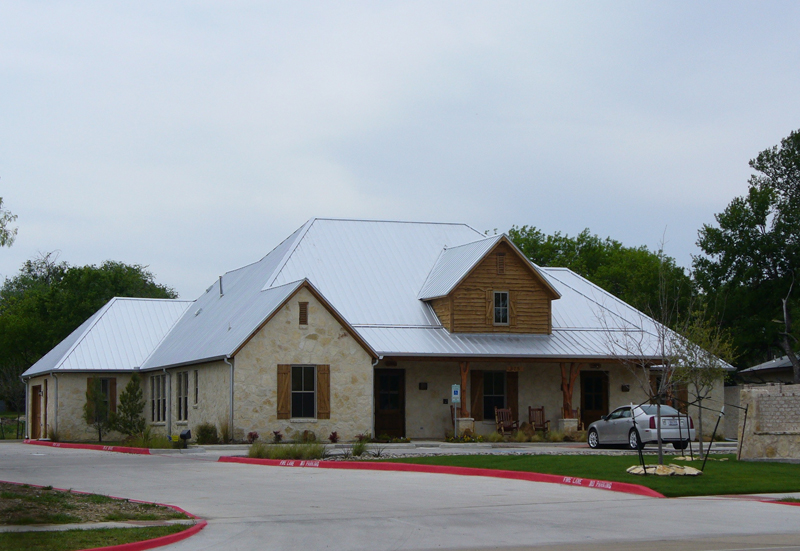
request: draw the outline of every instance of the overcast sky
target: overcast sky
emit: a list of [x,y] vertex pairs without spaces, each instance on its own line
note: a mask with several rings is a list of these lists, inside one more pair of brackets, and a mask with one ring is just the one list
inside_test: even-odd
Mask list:
[[25,260],[55,249],[70,265],[98,264],[107,259],[150,266],[158,282],[173,286],[183,298],[196,298],[218,275],[259,259],[310,217],[326,217],[465,222],[482,231],[525,224],[573,235],[585,228],[629,245],[656,247],[666,231],[667,252],[689,267],[699,228],[747,188],[748,160],[800,127],[800,2],[717,2],[126,2],[3,2],[0,9],[0,198],[19,218],[17,243],[0,251],[0,275],[13,276]]

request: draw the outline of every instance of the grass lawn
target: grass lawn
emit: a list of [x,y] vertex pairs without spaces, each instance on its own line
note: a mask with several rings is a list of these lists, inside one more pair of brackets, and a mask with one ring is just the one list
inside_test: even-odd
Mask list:
[[[709,495],[761,493],[800,492],[800,464],[736,461],[735,455],[712,455],[714,459],[727,458],[727,462],[708,460],[704,473],[696,477],[667,477],[630,475],[626,471],[627,467],[638,464],[638,456],[633,454],[624,456],[578,455],[499,455],[447,456],[412,458],[392,458],[391,462],[469,467],[533,472],[639,484],[648,487],[669,497]],[[665,462],[701,468],[702,462],[679,462],[667,456]],[[658,461],[654,456],[645,456],[646,464],[653,464]]]
[[173,534],[190,527],[183,525],[140,528],[126,528],[87,530],[71,530],[55,532],[0,533],[0,549],[7,551],[70,551],[130,543]]

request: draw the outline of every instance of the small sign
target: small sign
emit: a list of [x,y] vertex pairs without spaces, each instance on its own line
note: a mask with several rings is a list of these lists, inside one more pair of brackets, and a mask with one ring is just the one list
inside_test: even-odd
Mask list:
[[461,403],[461,389],[459,384],[455,384],[451,386],[451,400],[452,404],[456,405]]

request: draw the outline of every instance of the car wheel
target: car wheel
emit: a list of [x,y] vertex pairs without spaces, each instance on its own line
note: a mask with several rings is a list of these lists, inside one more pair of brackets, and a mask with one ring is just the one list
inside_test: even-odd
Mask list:
[[643,448],[638,434],[635,429],[631,429],[629,433],[629,438],[628,440],[629,448],[633,450],[638,450]]
[[593,428],[589,431],[587,439],[588,444],[590,448],[595,449],[599,448],[599,438],[597,430]]
[[688,439],[685,441],[677,442],[673,443],[673,445],[674,449],[679,450],[684,450],[688,447],[689,443]]

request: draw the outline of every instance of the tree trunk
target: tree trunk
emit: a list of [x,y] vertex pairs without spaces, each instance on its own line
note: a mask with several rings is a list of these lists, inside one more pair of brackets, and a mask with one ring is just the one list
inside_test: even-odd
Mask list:
[[702,411],[703,413],[702,404],[702,398],[698,397],[698,427],[699,435],[698,433],[699,450],[700,456],[702,459],[704,451],[703,445],[704,441],[703,438],[703,434]]
[[796,384],[800,384],[800,361],[792,348],[790,338],[794,338],[791,332],[792,321],[789,312],[787,299],[782,299],[782,304],[784,320],[784,332],[781,333],[781,338],[779,344],[790,361],[793,368],[793,382]]
[[659,392],[657,399],[657,432],[658,454],[658,464],[663,466],[663,445],[661,433],[661,395]]

